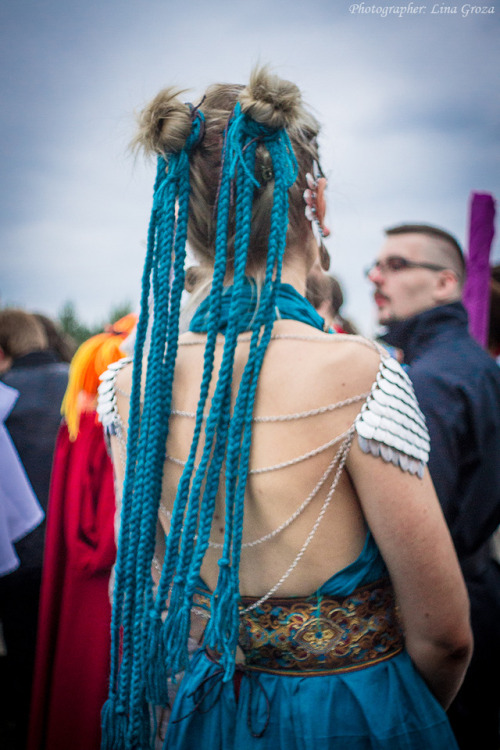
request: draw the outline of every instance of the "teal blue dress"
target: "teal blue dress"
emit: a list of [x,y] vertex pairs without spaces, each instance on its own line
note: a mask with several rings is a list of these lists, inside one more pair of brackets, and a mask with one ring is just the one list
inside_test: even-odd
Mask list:
[[[163,750],[292,750],[454,750],[457,746],[445,713],[416,670],[406,650],[385,661],[348,673],[300,676],[287,674],[243,672],[237,698],[233,681],[223,683],[221,669],[201,647],[195,654],[179,688],[172,711]],[[359,587],[378,580],[388,574],[372,535],[368,533],[363,550],[354,562],[331,577],[316,593],[326,596],[344,597]]]

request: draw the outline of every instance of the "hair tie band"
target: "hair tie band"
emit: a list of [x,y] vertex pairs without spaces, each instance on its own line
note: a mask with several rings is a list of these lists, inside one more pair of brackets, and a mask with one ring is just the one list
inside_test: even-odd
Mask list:
[[191,147],[191,150],[195,148],[200,144],[204,137],[205,133],[206,126],[205,122],[205,118],[203,114],[199,109],[205,99],[205,95],[197,106],[195,106],[189,102],[186,103],[190,110],[191,115],[192,131],[194,127],[197,120],[199,121],[199,130],[196,138]]

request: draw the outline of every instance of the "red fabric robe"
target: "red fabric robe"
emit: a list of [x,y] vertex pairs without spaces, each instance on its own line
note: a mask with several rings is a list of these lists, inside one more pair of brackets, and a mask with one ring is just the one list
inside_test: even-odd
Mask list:
[[100,711],[106,698],[109,670],[110,624],[111,611],[108,593],[109,576],[116,557],[114,533],[115,502],[112,465],[105,446],[102,426],[96,422],[95,413],[83,413],[81,417],[78,437],[73,443],[69,439],[67,427],[64,423],[59,432],[55,452],[47,518],[47,525],[29,735],[27,750],[97,750],[100,746]]

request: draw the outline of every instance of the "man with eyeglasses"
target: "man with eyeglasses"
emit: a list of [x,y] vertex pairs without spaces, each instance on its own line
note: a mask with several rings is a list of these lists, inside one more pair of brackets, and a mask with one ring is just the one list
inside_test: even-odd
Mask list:
[[475,643],[475,652],[463,686],[448,713],[461,750],[498,750],[500,709],[500,568],[490,555],[491,536],[500,523],[500,369],[491,356],[469,335],[467,313],[461,301],[465,275],[465,265],[461,249],[455,238],[443,230],[427,225],[401,225],[386,231],[386,240],[377,259],[366,272],[374,287],[374,300],[378,310],[378,321],[387,328],[382,340],[400,350],[428,425],[431,441],[429,468],[461,563],[471,602],[471,617]]

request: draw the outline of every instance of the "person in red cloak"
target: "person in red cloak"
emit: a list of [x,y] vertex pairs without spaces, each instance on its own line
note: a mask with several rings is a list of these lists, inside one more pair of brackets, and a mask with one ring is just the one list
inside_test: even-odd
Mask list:
[[96,417],[95,407],[99,376],[113,362],[125,356],[120,346],[136,324],[136,315],[129,315],[81,345],[71,363],[69,381],[62,408],[65,419],[59,431],[55,451],[49,500],[36,655],[27,750],[98,750],[100,743],[100,711],[106,697],[109,672],[110,624],[111,610],[108,592],[109,581],[116,554],[114,529],[115,503],[113,470],[104,440],[102,427]]

